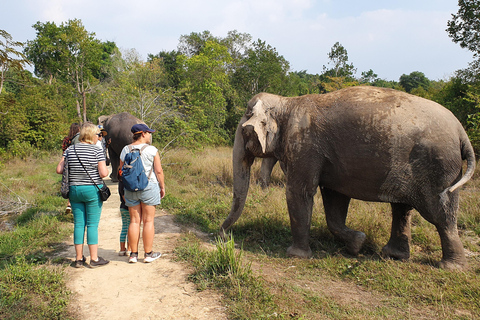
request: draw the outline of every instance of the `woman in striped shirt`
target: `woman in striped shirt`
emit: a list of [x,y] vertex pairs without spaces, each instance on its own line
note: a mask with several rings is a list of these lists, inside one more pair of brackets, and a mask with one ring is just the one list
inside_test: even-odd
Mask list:
[[57,167],[56,172],[59,174],[63,174],[64,162],[67,161],[69,170],[69,199],[71,204],[74,221],[74,241],[76,256],[75,267],[81,268],[86,264],[86,260],[83,254],[84,238],[86,229],[88,247],[90,252],[90,267],[96,267],[105,265],[110,262],[98,256],[98,227],[103,203],[100,198],[98,189],[95,184],[101,189],[103,183],[102,178],[108,176],[104,153],[95,145],[100,134],[100,129],[92,123],[84,123],[80,131],[79,143],[68,147]]

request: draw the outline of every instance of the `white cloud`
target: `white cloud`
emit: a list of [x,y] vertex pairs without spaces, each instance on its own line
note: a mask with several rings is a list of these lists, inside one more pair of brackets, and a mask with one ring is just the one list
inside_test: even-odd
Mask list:
[[423,72],[430,78],[435,79],[467,66],[472,56],[451,41],[445,31],[447,19],[458,9],[451,0],[424,0],[420,3],[412,0],[396,0],[381,2],[371,0],[334,2],[329,0],[213,0],[209,1],[185,0],[170,1],[162,0],[104,0],[100,1],[84,0],[18,0],[5,2],[0,15],[2,27],[20,41],[31,40],[36,36],[31,26],[36,22],[53,21],[58,24],[74,18],[81,19],[86,29],[95,33],[98,39],[115,41],[120,48],[135,48],[145,60],[147,53],[155,54],[163,50],[175,50],[181,35],[210,30],[214,36],[224,36],[231,30],[251,34],[254,40],[259,38],[272,46],[291,63],[293,70],[306,70],[310,73],[321,73],[323,65],[328,63],[327,55],[334,43],[338,41],[347,49],[350,60],[361,71],[372,69],[381,77],[397,81],[400,74],[418,70]]

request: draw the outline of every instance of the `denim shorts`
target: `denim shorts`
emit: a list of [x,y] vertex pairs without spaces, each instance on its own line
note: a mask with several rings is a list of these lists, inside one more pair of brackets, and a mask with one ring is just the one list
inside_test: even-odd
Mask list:
[[158,182],[149,182],[147,186],[144,190],[138,191],[133,192],[126,189],[124,190],[125,204],[129,207],[135,206],[141,203],[148,205],[153,205],[151,206],[159,205],[161,201],[160,194],[160,190]]

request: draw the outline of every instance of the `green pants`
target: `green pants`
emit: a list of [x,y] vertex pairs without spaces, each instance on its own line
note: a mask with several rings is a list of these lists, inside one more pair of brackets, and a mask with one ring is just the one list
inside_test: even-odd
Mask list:
[[[103,203],[100,198],[98,189],[93,185],[84,185],[80,186],[70,186],[70,192],[69,196],[74,220],[74,244],[84,244],[85,229],[87,234],[87,244],[91,245],[98,244],[98,227]],[[101,188],[102,184],[97,187]]]

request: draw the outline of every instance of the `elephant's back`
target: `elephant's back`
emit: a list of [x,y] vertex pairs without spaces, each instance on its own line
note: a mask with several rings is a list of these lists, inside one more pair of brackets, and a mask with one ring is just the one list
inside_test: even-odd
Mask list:
[[436,102],[393,89],[364,86],[357,86],[322,95],[313,95],[310,99],[314,100],[315,115],[320,123],[327,126],[342,127],[347,127],[350,132],[354,127],[357,132],[384,133],[390,135],[411,135],[417,133],[426,135],[438,129],[449,135],[457,137],[463,130],[461,124],[451,111]]
[[123,131],[127,130],[124,128],[128,127],[128,131],[133,125],[144,122],[127,112],[123,112],[112,116],[108,120],[105,124],[105,129],[109,132],[118,132]]

